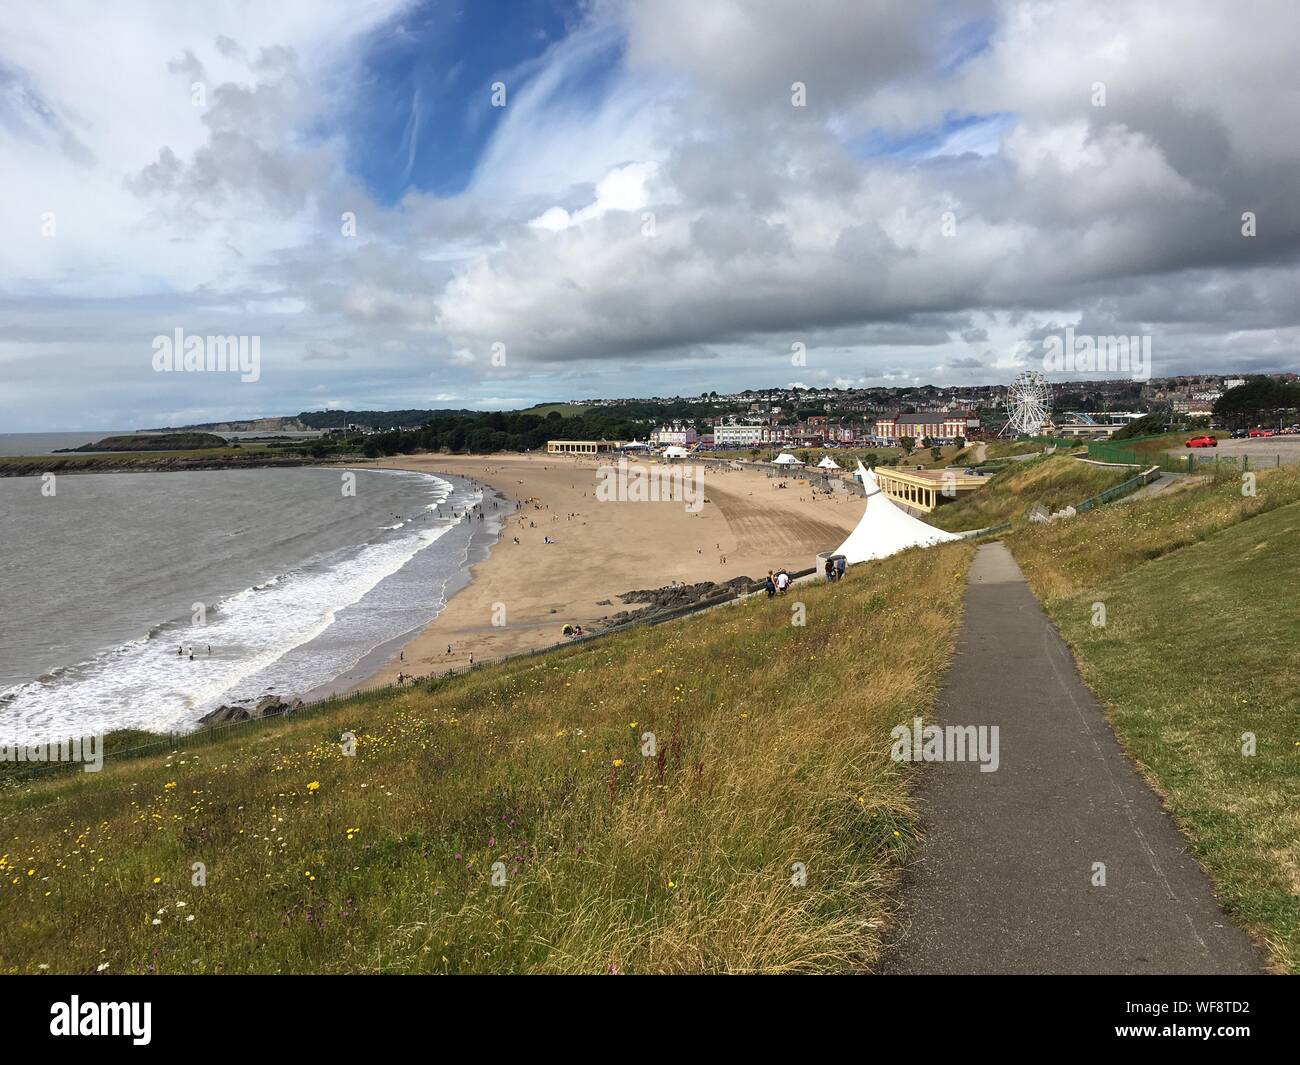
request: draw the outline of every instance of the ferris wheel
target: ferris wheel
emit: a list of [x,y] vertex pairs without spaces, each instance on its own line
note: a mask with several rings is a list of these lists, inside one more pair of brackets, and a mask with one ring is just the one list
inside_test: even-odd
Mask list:
[[1040,433],[1044,424],[1050,422],[1051,406],[1051,386],[1043,374],[1032,370],[1026,370],[1017,375],[1008,388],[1007,405],[1009,418],[1002,435],[1012,437],[1022,434],[1034,436]]

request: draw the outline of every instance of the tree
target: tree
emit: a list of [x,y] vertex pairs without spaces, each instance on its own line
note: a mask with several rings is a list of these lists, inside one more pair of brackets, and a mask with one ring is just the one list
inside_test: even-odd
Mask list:
[[899,443],[903,450],[904,454],[910,454],[915,445],[915,439],[909,436],[900,437]]

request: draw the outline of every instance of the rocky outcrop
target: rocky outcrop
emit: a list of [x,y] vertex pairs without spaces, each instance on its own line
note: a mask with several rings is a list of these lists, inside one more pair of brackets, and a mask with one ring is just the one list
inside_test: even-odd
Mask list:
[[292,711],[303,706],[302,700],[298,699],[288,702],[276,695],[263,696],[252,708],[235,704],[224,704],[200,718],[198,723],[202,728],[237,721],[244,721],[281,715]]
[[655,589],[633,590],[617,597],[625,603],[645,603],[643,608],[633,611],[622,611],[606,619],[611,625],[647,619],[661,613],[670,613],[689,606],[706,605],[712,600],[722,601],[736,594],[750,593],[761,589],[763,583],[745,576],[741,576],[722,583],[707,581],[689,585],[670,585]]

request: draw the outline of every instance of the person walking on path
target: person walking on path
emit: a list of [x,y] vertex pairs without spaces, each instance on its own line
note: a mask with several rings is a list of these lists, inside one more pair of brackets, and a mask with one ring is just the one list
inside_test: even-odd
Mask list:
[[771,599],[776,594],[776,582],[772,571],[769,571],[764,584],[765,590],[768,598]]

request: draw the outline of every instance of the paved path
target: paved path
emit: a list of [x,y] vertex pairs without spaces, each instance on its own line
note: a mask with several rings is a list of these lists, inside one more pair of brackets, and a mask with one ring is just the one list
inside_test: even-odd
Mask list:
[[[1186,842],[1118,745],[1098,703],[1079,678],[1072,657],[1033,596],[1009,551],[999,542],[979,547],[969,575],[965,618],[936,712],[939,724],[999,726],[999,769],[983,774],[976,763],[930,763],[922,768],[925,840],[903,881],[899,932],[879,967],[886,973],[1244,973],[1262,971],[1263,959],[1244,934],[1222,914],[1201,867],[1186,853]],[[1096,862],[1105,863],[1106,887],[1092,886]]]

